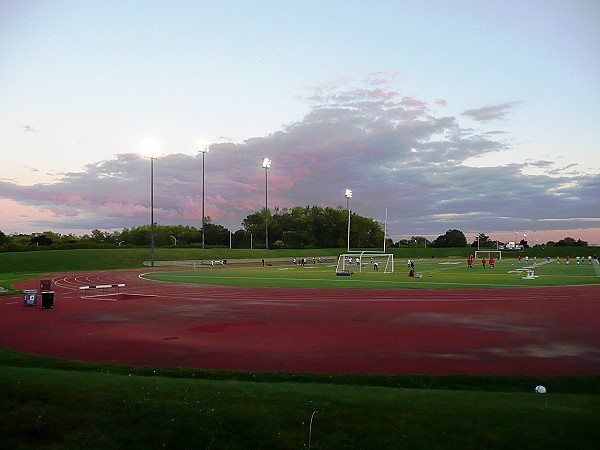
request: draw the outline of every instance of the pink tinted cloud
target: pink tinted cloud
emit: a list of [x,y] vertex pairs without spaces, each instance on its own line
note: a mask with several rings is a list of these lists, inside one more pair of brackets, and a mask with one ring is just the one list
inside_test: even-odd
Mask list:
[[[270,208],[312,204],[336,207],[344,205],[343,188],[350,188],[355,192],[354,205],[359,214],[380,219],[386,207],[390,212],[390,225],[417,235],[425,230],[442,234],[449,228],[483,229],[507,229],[506,223],[499,224],[498,215],[510,217],[508,227],[522,228],[559,210],[566,217],[583,217],[594,209],[598,182],[593,176],[577,178],[563,198],[552,194],[557,185],[564,185],[564,181],[541,177],[523,176],[518,164],[497,168],[470,168],[461,163],[469,157],[502,150],[507,144],[499,136],[461,128],[457,117],[437,117],[427,111],[427,102],[411,96],[400,97],[395,91],[384,92],[379,85],[376,90],[354,89],[338,92],[331,88],[323,94],[324,103],[311,110],[303,119],[265,137],[249,139],[241,144],[214,144],[207,156],[206,213],[223,225],[235,229],[244,217],[263,208],[265,199],[265,172],[260,163],[265,155],[274,161],[268,172]],[[128,155],[117,155],[115,159],[89,165],[84,172],[66,175],[62,182],[23,188],[10,183],[0,183],[0,197],[19,198],[46,208],[50,202],[57,213],[64,215],[81,213],[68,224],[73,226],[86,219],[97,218],[99,223],[111,222],[113,227],[146,224],[150,220],[148,161]],[[200,161],[196,156],[177,154],[160,157],[155,163],[155,220],[162,224],[190,224],[198,227],[201,206]],[[451,219],[431,223],[428,216],[454,213]],[[573,221],[572,228],[583,226]],[[475,188],[484,185],[486,189],[482,191]],[[340,102],[333,107],[328,101]],[[548,224],[553,228],[564,224]]]
[[110,202],[105,202],[104,204],[100,205],[96,208],[89,208],[97,211],[98,214],[111,217],[117,217],[134,218],[150,214],[150,210],[149,205],[132,203]]
[[86,204],[88,200],[84,200],[81,195],[75,194],[54,193],[50,193],[45,197],[49,201],[66,203],[70,205],[75,205]]
[[292,176],[293,178],[297,178],[307,176],[311,174],[311,172],[309,168],[297,167],[292,170]]
[[402,100],[401,104],[407,106],[415,107],[420,108],[426,108],[427,104],[426,102],[415,98],[413,97],[407,96],[402,99]]
[[61,217],[76,217],[80,215],[81,211],[80,209],[70,205],[55,204],[47,206],[45,209],[51,211],[53,215]]
[[54,216],[51,211],[42,209],[38,207],[24,204],[8,199],[0,199],[0,230],[7,234],[14,232],[21,233],[25,233],[45,231],[34,224],[40,221],[49,221],[53,220]]

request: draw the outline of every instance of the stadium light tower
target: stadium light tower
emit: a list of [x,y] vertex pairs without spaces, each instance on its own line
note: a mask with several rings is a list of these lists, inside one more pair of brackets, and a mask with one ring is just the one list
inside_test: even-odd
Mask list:
[[268,170],[271,166],[271,160],[265,157],[262,162],[262,166],[265,170],[265,249],[268,249]]
[[198,142],[200,148],[199,151],[202,155],[202,214],[201,223],[202,245],[202,249],[206,248],[205,247],[205,222],[204,224],[205,218],[205,154],[209,152],[209,145],[205,145],[202,147],[201,141]]
[[348,220],[347,235],[347,250],[349,253],[350,249],[350,216],[349,199],[352,198],[352,191],[349,189],[345,189],[345,193],[344,194],[347,201]]
[[150,185],[151,190],[150,194],[151,223],[151,266],[155,267],[155,234],[154,211],[154,159],[157,158],[160,152],[160,145],[152,139],[143,139],[139,147],[142,155],[150,159],[151,163],[151,178]]

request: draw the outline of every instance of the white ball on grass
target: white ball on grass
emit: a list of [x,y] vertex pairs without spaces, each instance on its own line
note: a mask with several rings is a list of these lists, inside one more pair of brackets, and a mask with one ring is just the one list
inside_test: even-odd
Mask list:
[[547,392],[545,387],[541,385],[537,385],[535,389],[535,392],[539,394],[545,394]]

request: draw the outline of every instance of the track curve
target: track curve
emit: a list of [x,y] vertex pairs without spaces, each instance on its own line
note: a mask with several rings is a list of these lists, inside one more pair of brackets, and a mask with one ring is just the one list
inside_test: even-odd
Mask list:
[[[327,373],[432,374],[517,374],[540,375],[595,374],[600,373],[600,285],[588,286],[497,289],[473,289],[391,290],[258,288],[165,283],[140,278],[141,269],[58,274],[52,276],[52,288],[55,292],[55,308],[25,307],[21,296],[1,296],[0,346],[67,359],[135,365],[176,366],[212,369]],[[81,286],[125,284],[123,288],[106,289],[82,299]],[[17,283],[17,289],[38,289],[39,279]]]

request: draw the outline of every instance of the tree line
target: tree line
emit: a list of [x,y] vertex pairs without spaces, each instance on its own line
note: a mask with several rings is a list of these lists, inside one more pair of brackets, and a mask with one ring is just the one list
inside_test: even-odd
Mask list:
[[[346,248],[348,236],[348,211],[341,206],[336,208],[309,205],[286,208],[263,209],[247,216],[242,222],[242,228],[233,232],[221,225],[213,223],[210,217],[204,219],[204,241],[206,246],[215,247],[250,248],[265,248],[268,233],[268,249],[296,248]],[[150,246],[152,226],[148,224],[111,232],[95,229],[83,236],[67,235],[46,231],[42,233],[7,235],[0,230],[0,251],[21,251],[36,248],[89,248],[126,246],[131,247]],[[383,223],[351,212],[350,221],[350,248],[382,248],[384,237]],[[176,246],[200,246],[202,242],[202,229],[191,226],[154,224],[154,244],[159,247]],[[386,237],[386,247],[423,247],[440,248],[469,246],[464,233],[457,229],[451,229],[431,241],[421,235],[395,241]],[[477,248],[496,248],[497,242],[481,232],[470,245]],[[587,242],[567,237],[557,242],[547,242],[546,246],[588,246]],[[528,247],[527,241],[521,241],[521,245]]]

